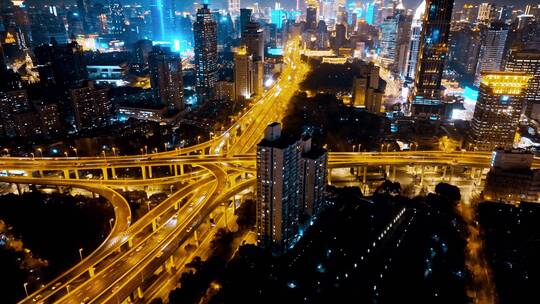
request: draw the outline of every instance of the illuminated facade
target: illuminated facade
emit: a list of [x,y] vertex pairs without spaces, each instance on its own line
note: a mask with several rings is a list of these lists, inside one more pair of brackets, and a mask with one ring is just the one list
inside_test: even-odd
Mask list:
[[102,127],[107,125],[110,114],[110,104],[108,96],[108,88],[95,88],[93,82],[89,81],[85,86],[70,90],[70,97],[71,99],[75,117],[75,122],[78,130],[91,129]]
[[517,129],[525,95],[527,84],[530,77],[522,73],[502,72],[487,72],[482,74],[482,80],[480,86],[479,96],[471,123],[471,127],[467,149],[492,150],[496,148],[511,148],[514,141],[515,133]]
[[416,73],[414,85],[409,98],[413,115],[426,116],[441,116],[443,109],[441,100],[443,92],[441,86],[442,76],[448,52],[448,42],[453,5],[454,1],[450,0],[427,0],[426,4],[419,47],[418,60],[416,66]]
[[532,50],[512,50],[509,58],[506,64],[505,71],[514,72],[524,72],[533,77],[529,81],[526,93],[526,107],[525,114],[532,119],[540,120],[540,51],[531,49]]
[[406,77],[410,79],[414,79],[415,77],[418,54],[420,44],[420,40],[422,28],[422,20],[425,9],[426,2],[424,0],[416,10],[412,21],[411,28],[410,41],[407,64],[407,68]]
[[501,64],[506,45],[506,42],[508,34],[508,30],[506,24],[493,24],[487,29],[482,31],[481,36],[481,44],[478,62],[475,77],[475,85],[479,85],[480,81],[481,72],[488,71],[501,71]]
[[212,95],[214,86],[217,79],[217,72],[218,68],[217,63],[218,56],[217,47],[217,25],[215,20],[213,20],[210,10],[207,4],[204,4],[203,7],[198,9],[196,16],[196,20],[193,26],[194,32],[195,47],[194,51],[196,74],[196,89],[200,97],[207,99]]
[[237,50],[234,55],[234,73],[235,95],[235,100],[240,100],[249,99],[253,93],[254,73],[252,56],[248,54],[246,48],[244,47]]
[[299,184],[298,176],[300,155],[300,145],[298,141],[286,137],[281,134],[281,124],[273,123],[266,128],[264,138],[257,146],[256,162],[257,166],[257,204],[256,213],[257,241],[258,246],[269,249],[273,254],[278,255],[283,253],[293,246],[297,238],[299,230],[299,210],[298,206]]

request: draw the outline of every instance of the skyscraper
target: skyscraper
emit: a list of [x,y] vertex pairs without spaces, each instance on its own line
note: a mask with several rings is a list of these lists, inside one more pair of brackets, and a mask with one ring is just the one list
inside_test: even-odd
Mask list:
[[251,20],[252,10],[247,8],[241,8],[240,11],[239,26],[238,31],[239,29],[240,36],[243,35],[244,32],[248,23],[252,21]]
[[207,4],[197,10],[196,20],[193,26],[195,44],[194,51],[196,74],[196,89],[200,97],[206,99],[210,97],[212,93],[214,85],[217,80],[217,72],[218,68],[217,63],[217,25],[211,14]]
[[421,33],[422,29],[422,22],[423,16],[425,11],[426,1],[422,1],[420,5],[416,10],[412,20],[411,29],[411,37],[408,55],[406,77],[410,79],[414,79],[416,72],[416,67],[419,49]]
[[300,223],[307,225],[311,224],[324,208],[325,202],[325,193],[327,182],[327,155],[326,150],[312,146],[311,139],[307,138],[302,141],[302,152],[300,162],[300,169],[299,173],[300,177],[300,201],[299,205]]
[[235,96],[234,100],[240,100],[249,99],[253,92],[254,73],[252,56],[248,53],[246,47],[242,47],[237,49],[234,55],[234,74]]
[[184,106],[183,99],[183,80],[181,59],[179,55],[171,52],[169,48],[155,46],[149,56],[149,61],[150,79],[154,100],[166,106],[170,110],[183,110]]
[[500,71],[508,33],[507,25],[500,23],[496,24],[492,24],[489,28],[483,30],[480,51],[475,77],[475,84],[479,86],[480,80],[481,72],[486,71]]
[[265,131],[265,137],[257,146],[256,162],[257,166],[257,206],[256,210],[257,242],[259,246],[269,249],[274,255],[282,254],[292,247],[299,238],[302,226],[311,224],[324,207],[324,194],[326,186],[327,156],[325,150],[311,146],[311,138],[298,139],[282,133],[280,123],[271,123]]
[[380,44],[381,52],[380,54],[382,63],[393,71],[401,75],[405,75],[407,56],[408,56],[410,41],[411,17],[402,13],[398,13],[385,19],[381,25],[381,33]]
[[273,254],[281,254],[294,245],[299,232],[299,202],[298,198],[299,192],[299,162],[301,154],[300,143],[294,139],[281,134],[281,124],[273,123],[266,128],[264,138],[257,146],[256,162],[257,166],[257,209],[256,221],[257,231],[257,244],[262,247],[270,249]]
[[489,25],[492,19],[492,17],[494,13],[495,8],[494,4],[490,3],[483,3],[479,5],[478,10],[477,22],[478,24]]
[[411,103],[411,112],[415,115],[428,116],[433,115],[442,115],[441,101],[442,97],[442,89],[441,84],[443,71],[448,53],[448,42],[453,4],[454,0],[426,0],[426,9],[423,21],[415,79],[414,85],[409,99]]
[[526,106],[525,113],[530,119],[540,120],[540,50],[532,49],[534,50],[525,50],[513,49],[505,67],[505,71],[512,72],[523,72],[532,77],[529,81],[526,93]]
[[244,31],[242,34],[242,42],[247,48],[248,55],[252,55],[254,60],[259,61],[264,61],[264,31],[262,27],[256,22],[249,22],[246,26]]
[[237,18],[239,16],[240,12],[240,0],[228,0],[228,11],[233,18]]
[[309,6],[307,7],[306,16],[306,30],[315,30],[317,27],[318,18],[317,17],[317,8],[314,6]]
[[469,149],[488,150],[492,150],[498,147],[507,149],[511,148],[519,122],[519,117],[521,113],[527,85],[530,77],[523,73],[503,72],[486,72],[482,74],[478,100],[476,104],[468,140],[469,145],[465,147]]

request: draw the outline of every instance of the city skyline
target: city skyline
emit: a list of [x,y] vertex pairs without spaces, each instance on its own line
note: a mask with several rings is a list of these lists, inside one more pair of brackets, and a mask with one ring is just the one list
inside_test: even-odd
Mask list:
[[190,2],[171,0],[133,1],[124,0],[96,1],[79,0],[62,2],[0,1],[0,258],[2,303],[32,304],[81,303],[320,303],[524,303],[536,296],[540,267],[537,260],[540,213],[540,37],[540,3],[512,8],[498,2],[467,6],[451,0],[399,1],[265,1],[254,4],[243,0]]

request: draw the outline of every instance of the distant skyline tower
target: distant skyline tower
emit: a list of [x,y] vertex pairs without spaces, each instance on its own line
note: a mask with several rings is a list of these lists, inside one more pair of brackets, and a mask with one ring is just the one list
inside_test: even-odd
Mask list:
[[441,87],[442,76],[448,52],[448,42],[452,12],[454,0],[426,0],[426,14],[428,15],[423,17],[423,22],[419,47],[418,61],[416,67],[416,73],[414,85],[409,99],[411,103],[411,112],[415,115],[427,116],[434,115],[442,115],[442,85]]
[[193,26],[195,46],[194,49],[194,53],[196,72],[196,89],[200,97],[204,99],[209,98],[212,94],[215,83],[217,80],[217,72],[218,68],[217,63],[218,56],[217,47],[217,24],[215,20],[213,20],[211,12],[206,3],[203,6],[197,10],[196,20]]
[[317,27],[318,18],[317,13],[317,7],[313,6],[308,6],[306,12],[306,29],[313,30],[315,30]]
[[519,119],[522,109],[529,77],[524,73],[502,72],[486,72],[482,74],[478,100],[476,104],[471,126],[467,148],[485,151],[491,151],[497,148],[510,149],[514,143],[515,134],[519,124]]
[[506,25],[502,23],[493,24],[487,29],[482,30],[480,53],[475,75],[475,85],[479,85],[480,82],[481,72],[486,71],[500,71],[503,57],[506,45],[506,41],[508,36],[508,29]]
[[239,16],[240,12],[240,8],[241,4],[240,5],[240,0],[228,0],[228,10],[229,12],[233,18],[237,18]]
[[242,8],[240,9],[239,28],[240,36],[243,35],[244,32],[248,23],[251,22],[252,10],[247,8]]
[[540,120],[540,50],[532,49],[523,50],[513,49],[505,66],[505,71],[512,72],[524,72],[533,77],[529,80],[526,92],[526,106],[525,113],[530,119]]
[[409,54],[407,65],[407,72],[406,77],[410,79],[414,80],[416,71],[416,67],[419,49],[421,33],[422,29],[422,21],[425,10],[426,5],[426,1],[424,0],[419,6],[416,10],[412,21],[411,28],[411,36]]
[[242,34],[242,42],[247,48],[248,54],[253,56],[254,61],[264,61],[264,31],[262,27],[256,22],[249,22],[246,26],[244,31]]

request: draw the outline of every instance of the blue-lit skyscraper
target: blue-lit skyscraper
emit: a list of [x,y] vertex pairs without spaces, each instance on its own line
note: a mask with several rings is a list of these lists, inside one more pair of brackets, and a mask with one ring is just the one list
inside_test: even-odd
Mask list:
[[212,17],[208,4],[204,4],[203,7],[197,10],[196,20],[193,26],[195,47],[194,51],[196,74],[196,89],[198,94],[204,99],[209,98],[212,94],[215,83],[217,80],[217,72],[218,68],[217,63],[217,23]]
[[366,14],[365,19],[367,24],[368,23],[369,25],[373,25],[375,20],[375,7],[374,3],[367,3],[366,6]]
[[443,71],[447,57],[448,51],[448,42],[452,12],[454,0],[427,0],[420,39],[418,60],[416,67],[416,75],[413,89],[409,98],[412,107],[411,108],[413,114],[423,116],[442,115],[443,108],[441,100],[443,96],[441,84]]
[[286,16],[285,11],[281,8],[279,3],[275,3],[275,8],[271,10],[271,22],[272,24],[276,24],[277,29],[281,29],[283,25],[283,19],[287,17]]

